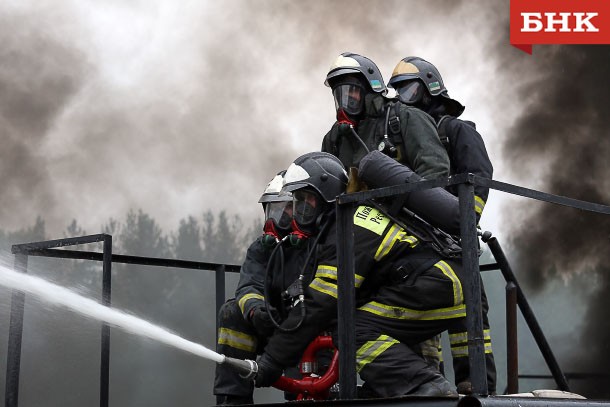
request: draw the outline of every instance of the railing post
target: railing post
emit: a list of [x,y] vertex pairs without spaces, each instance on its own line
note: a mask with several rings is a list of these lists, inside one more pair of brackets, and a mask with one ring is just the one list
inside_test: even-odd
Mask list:
[[480,395],[488,395],[488,390],[485,357],[485,348],[483,330],[481,296],[481,287],[478,254],[478,245],[474,199],[474,187],[472,181],[473,174],[469,174],[468,182],[458,185],[460,217],[460,226],[462,249],[462,262],[466,283],[463,287],[466,304],[468,340],[468,350],[470,370],[470,379],[472,384],[473,392]]
[[495,237],[491,237],[486,241],[501,271],[506,282],[512,282],[515,284],[517,293],[517,302],[520,310],[554,378],[559,389],[565,391],[570,391],[567,380],[560,367],[527,300],[505,256],[503,251]]
[[[13,289],[11,301],[11,310],[9,328],[9,333],[5,388],[5,407],[18,407],[18,400],[20,373],[20,363],[25,300],[25,293]],[[19,272],[27,273],[28,256],[23,254],[15,254],[14,269]]]
[[221,308],[225,301],[225,265],[223,264],[216,268],[215,273],[215,279],[216,301],[216,341],[218,344],[218,315]]
[[[101,353],[100,376],[100,407],[108,407],[109,403],[109,375],[110,341],[110,328],[107,323],[103,323],[101,330]],[[103,240],[103,253],[102,260],[103,264],[102,273],[102,280],[103,284],[102,291],[102,304],[109,307],[111,304],[111,279],[112,257],[112,235],[104,235]]]
[[337,249],[338,273],[338,302],[337,307],[338,319],[339,377],[339,399],[355,399],[357,390],[355,336],[354,332],[355,310],[355,277],[353,219],[355,208],[355,203],[336,205],[337,227]]
[[517,323],[517,292],[516,285],[512,282],[508,282],[506,286],[506,321],[507,343],[507,394],[514,394],[518,393],[518,346]]

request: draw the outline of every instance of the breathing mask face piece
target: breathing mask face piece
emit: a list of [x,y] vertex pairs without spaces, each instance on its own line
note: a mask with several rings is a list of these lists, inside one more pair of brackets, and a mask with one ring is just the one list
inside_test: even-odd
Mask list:
[[348,116],[358,116],[363,112],[364,102],[364,90],[361,85],[351,84],[342,84],[333,88],[333,93],[335,105],[337,111],[343,110]]
[[321,199],[317,193],[305,190],[298,190],[293,193],[293,216],[296,223],[301,227],[307,227],[313,225],[316,221],[322,210]]
[[422,100],[427,92],[423,83],[418,80],[413,80],[409,81],[401,82],[396,85],[396,90],[398,94],[401,101],[408,104],[416,104]]
[[292,222],[292,216],[293,206],[292,201],[283,201],[279,202],[271,202],[266,205],[265,212],[265,216],[266,222],[271,219],[280,230],[290,230],[291,220]]
[[272,247],[284,237],[291,232],[292,220],[292,201],[268,202],[265,207],[265,219],[263,240],[263,244],[268,247]]

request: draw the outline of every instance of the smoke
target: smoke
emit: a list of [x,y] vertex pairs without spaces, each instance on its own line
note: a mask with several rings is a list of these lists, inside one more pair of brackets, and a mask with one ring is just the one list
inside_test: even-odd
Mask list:
[[[610,204],[610,186],[607,175],[610,171],[610,132],[604,112],[610,101],[610,95],[607,91],[607,76],[610,71],[610,55],[607,47],[593,46],[536,46],[526,78],[514,77],[512,83],[518,87],[516,102],[523,105],[523,113],[509,130],[504,146],[504,158],[511,162],[516,173],[525,179],[526,186],[533,184],[543,191],[597,203]],[[524,202],[512,215],[511,243],[516,251],[518,268],[522,277],[534,288],[542,289],[546,280],[560,277],[569,280],[583,273],[596,275],[598,280],[597,293],[590,300],[580,344],[573,349],[576,354],[571,369],[588,372],[605,372],[610,360],[608,350],[610,327],[604,312],[610,305],[607,289],[610,282],[610,217],[549,204],[535,204]],[[607,388],[589,380],[573,382],[574,388],[591,397],[606,397],[610,394]],[[567,321],[577,326],[581,321]],[[531,174],[538,174],[538,178],[531,179]]]
[[[268,180],[300,154],[317,149],[334,120],[333,101],[323,82],[328,66],[341,51],[357,52],[376,60],[386,78],[400,58],[413,53],[437,62],[454,94],[469,96],[467,71],[450,72],[455,60],[464,65],[470,56],[463,52],[465,43],[474,43],[473,52],[480,52],[482,35],[491,30],[484,13],[474,14],[471,2],[365,1],[301,2],[264,1],[180,2],[160,0],[153,2],[108,2],[91,6],[74,0],[51,6],[41,2],[3,2],[0,12],[3,65],[0,71],[0,128],[6,141],[0,154],[3,185],[0,220],[4,228],[16,229],[42,215],[51,234],[58,235],[74,218],[91,234],[110,218],[121,219],[129,209],[142,209],[158,220],[165,229],[174,229],[182,217],[225,209],[246,219],[260,215],[260,206],[256,203]],[[471,27],[467,32],[459,27],[466,19]]]

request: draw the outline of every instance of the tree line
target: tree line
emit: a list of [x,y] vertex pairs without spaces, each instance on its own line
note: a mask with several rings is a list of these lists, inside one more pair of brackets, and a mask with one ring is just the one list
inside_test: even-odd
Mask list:
[[[70,406],[93,405],[99,402],[100,323],[74,314],[63,308],[43,303],[26,296],[20,384],[20,405],[55,405]],[[141,210],[130,210],[122,220],[110,219],[96,232],[85,231],[77,220],[72,220],[60,236],[48,236],[43,217],[38,217],[31,225],[12,231],[0,229],[0,248],[6,255],[14,244],[88,235],[102,232],[113,235],[113,253],[229,264],[240,264],[250,243],[262,232],[262,221],[253,221],[247,224],[237,215],[208,210],[198,217],[189,216],[181,220],[175,230],[165,231],[153,217]],[[214,273],[206,270],[181,269],[112,263],[112,306],[167,328],[187,339],[214,349],[216,316]],[[113,405],[213,405],[212,387],[215,364],[145,338],[111,329],[110,394]],[[58,259],[29,256],[28,273],[40,276],[94,299],[101,300],[102,266],[98,261]],[[11,294],[0,286],[0,346],[6,350]],[[73,250],[101,251],[101,243],[68,247]],[[230,273],[227,277],[227,296],[232,295],[238,277]],[[4,382],[5,369],[0,369],[0,381]],[[3,256],[10,262],[10,256]]]

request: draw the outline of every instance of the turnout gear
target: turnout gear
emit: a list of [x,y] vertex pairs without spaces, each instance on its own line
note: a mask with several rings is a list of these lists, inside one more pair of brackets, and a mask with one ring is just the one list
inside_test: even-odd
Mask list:
[[361,159],[370,151],[382,149],[387,145],[389,150],[393,149],[392,156],[399,162],[408,166],[419,175],[428,179],[449,175],[449,157],[438,136],[434,119],[421,110],[398,102],[392,102],[380,95],[370,94],[365,97],[364,113],[362,119],[354,126],[348,127],[346,131],[343,124],[336,122],[325,136],[322,143],[321,150],[332,154],[340,160],[346,168],[357,167]]
[[[477,131],[474,123],[458,119],[465,107],[450,97],[439,72],[434,65],[418,57],[411,56],[402,59],[396,66],[388,85],[395,88],[401,101],[407,104],[418,106],[429,114],[435,119],[439,138],[447,150],[450,161],[450,175],[469,173],[491,179],[493,174],[493,167],[487,153],[483,139]],[[469,374],[468,351],[466,339],[466,326],[462,325],[449,331],[456,383],[467,383],[470,379]],[[481,281],[481,294],[483,302],[483,323],[485,331],[485,353],[489,394],[495,394],[496,370],[491,345],[487,312],[488,308],[484,287]],[[489,189],[475,184],[474,188],[475,200],[475,211],[478,223],[488,198]],[[427,93],[433,99],[428,102],[424,99],[418,99],[417,93],[423,87],[415,84],[423,84]],[[458,185],[446,188],[453,195],[458,196]],[[466,384],[461,388],[468,388]]]
[[[383,397],[407,394],[419,391],[431,392],[430,387],[441,389],[437,394],[443,392],[444,387],[438,382],[438,373],[412,348],[417,344],[438,334],[465,317],[461,277],[462,272],[459,262],[443,258],[429,244],[410,233],[409,225],[403,226],[394,222],[373,204],[360,206],[354,214],[355,276],[357,302],[356,333],[358,370],[362,378]],[[315,276],[305,291],[304,299],[307,312],[299,329],[291,332],[276,331],[265,348],[265,354],[283,367],[294,365],[312,339],[331,325],[336,312],[338,267],[337,260],[337,232],[333,216],[329,218],[329,231],[318,236],[316,251]],[[329,177],[303,175],[293,182],[288,181],[291,170],[287,171],[285,188],[293,192],[294,200],[298,199],[297,192],[303,190],[320,192],[330,176],[343,177],[344,171],[339,165],[327,166]],[[303,318],[293,307],[282,326],[290,327]],[[333,199],[323,198],[330,204],[338,194],[335,190]],[[421,385],[430,383],[427,390]],[[342,184],[339,194],[346,186]]]
[[[422,58],[413,56],[409,56],[402,59],[396,66],[388,83],[388,86],[396,89],[400,100],[408,104],[420,107],[427,107],[431,106],[433,97],[440,96],[440,98],[434,98],[444,106],[445,113],[457,117],[464,111],[464,107],[457,101],[450,97],[439,72],[435,66]],[[429,113],[429,109],[423,108]],[[424,86],[417,85],[418,83]]]
[[[485,178],[492,179],[493,175],[493,166],[490,160],[482,136],[476,131],[476,126],[473,122],[463,120],[450,116],[442,116],[438,123],[438,132],[442,142],[446,146],[450,160],[450,174],[470,173]],[[477,218],[477,224],[481,217],[489,195],[489,188],[478,185],[474,185],[475,203],[475,210]],[[456,196],[458,195],[457,186],[453,185],[446,189]]]

